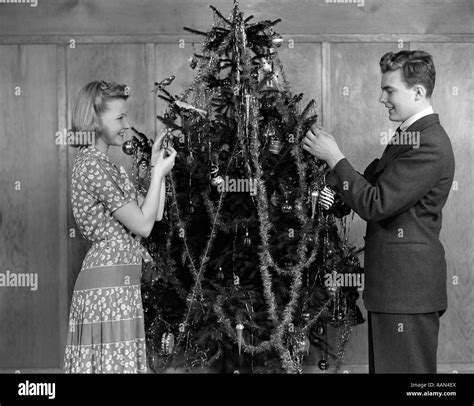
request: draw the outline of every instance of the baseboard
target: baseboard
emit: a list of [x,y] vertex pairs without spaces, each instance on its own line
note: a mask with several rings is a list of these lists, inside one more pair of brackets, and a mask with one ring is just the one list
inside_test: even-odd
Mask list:
[[[474,373],[474,363],[445,363],[443,364],[438,364],[438,373],[441,374],[464,373]],[[22,374],[62,374],[64,370],[57,368],[26,368],[24,369],[0,369],[0,374],[15,374],[13,373]],[[368,364],[357,364],[353,365],[342,365],[338,372],[340,374],[345,373],[364,374],[368,374]],[[333,368],[330,367],[328,371],[323,371],[316,365],[312,365],[308,366],[305,366],[303,373],[308,374],[327,373],[331,374],[334,373]]]
[[[466,373],[474,373],[474,363],[445,363],[441,364],[438,364],[438,374]],[[349,373],[364,374],[368,374],[368,364],[357,364],[353,365],[344,365],[340,367],[338,373]],[[304,367],[304,373],[334,373],[332,367],[327,371],[323,371],[316,365],[312,365]]]

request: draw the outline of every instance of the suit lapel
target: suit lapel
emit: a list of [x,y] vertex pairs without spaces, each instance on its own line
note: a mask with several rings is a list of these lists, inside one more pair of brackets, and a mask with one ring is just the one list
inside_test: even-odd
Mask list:
[[[386,165],[396,157],[399,153],[407,148],[412,148],[408,145],[399,145],[395,142],[392,144],[388,144],[373,173],[371,174],[370,179],[371,183],[373,183],[376,176],[384,169]],[[421,132],[429,126],[435,124],[439,124],[439,118],[438,114],[431,114],[421,118],[415,122],[409,127],[404,131],[411,132]],[[398,137],[400,132],[400,128],[398,128],[394,136]],[[427,133],[425,136],[429,135]]]
[[[386,147],[376,167],[371,176],[371,180],[377,174],[382,171],[385,167],[395,156],[399,146],[393,143],[389,143]],[[400,128],[398,128],[395,133],[392,140],[389,141],[395,140],[396,139],[394,138],[399,136]]]

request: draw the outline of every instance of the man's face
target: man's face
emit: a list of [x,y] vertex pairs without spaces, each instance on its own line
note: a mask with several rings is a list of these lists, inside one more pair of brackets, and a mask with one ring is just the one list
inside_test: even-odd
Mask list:
[[418,105],[415,100],[416,93],[415,86],[410,88],[402,81],[400,69],[393,71],[389,71],[383,74],[381,82],[382,93],[379,101],[385,105],[389,110],[389,120],[397,122],[403,122],[411,116],[417,113]]

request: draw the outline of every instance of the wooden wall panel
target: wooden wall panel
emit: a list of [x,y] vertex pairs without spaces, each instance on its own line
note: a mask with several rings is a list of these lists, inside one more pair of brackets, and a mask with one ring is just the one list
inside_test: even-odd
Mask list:
[[[27,4],[21,5],[2,4],[0,16],[0,35],[33,35],[68,34],[82,35],[101,34],[112,35],[133,34],[182,33],[183,24],[198,29],[209,26],[212,22],[212,12],[208,4],[212,4],[221,10],[224,16],[228,16],[232,7],[232,0],[144,0],[137,2],[129,0],[38,0],[38,7],[31,7]],[[304,0],[293,1],[279,0],[240,0],[240,7],[247,15],[254,14],[256,20],[283,18],[278,31],[291,34],[302,33],[346,33],[351,34],[364,33],[417,33],[421,34],[442,33],[474,33],[473,22],[474,4],[469,0],[451,0],[447,1],[433,0],[400,0],[396,1],[374,0],[347,2]]]
[[[145,44],[130,44],[122,45],[118,44],[110,45],[98,44],[96,45],[78,45],[73,49],[68,47],[66,51],[67,77],[68,129],[71,123],[71,111],[74,99],[81,87],[94,80],[104,80],[127,84],[130,88],[131,94],[129,98],[129,120],[134,127],[148,135],[154,133],[154,99],[151,91],[153,87],[152,79],[153,59],[150,55],[150,47]],[[69,239],[69,298],[71,296],[75,281],[85,255],[90,246],[88,242],[82,238],[73,218],[70,203],[70,193],[68,193],[68,229],[75,229],[76,237]],[[131,158],[123,153],[119,147],[111,147],[109,152],[112,161],[130,171],[132,163]],[[74,160],[77,150],[70,147],[68,159],[68,177],[69,183]]]
[[301,108],[304,108],[308,102],[313,98],[316,102],[316,111],[318,115],[318,120],[321,121],[322,107],[322,67],[321,44],[317,43],[305,43],[295,42],[291,48],[290,36],[277,51],[285,72],[287,80],[290,85],[290,89],[293,94],[305,93],[301,103]]
[[[29,273],[38,274],[38,289],[34,291],[27,287],[0,287],[0,367],[6,368],[43,367],[53,367],[59,364],[59,340],[58,300],[59,294],[58,243],[58,175],[57,148],[55,141],[57,110],[56,95],[56,46],[52,45],[36,46],[16,46],[0,47],[0,123],[0,166],[1,170],[0,221],[0,272]],[[20,86],[21,96],[15,96],[15,86]],[[20,182],[20,190],[15,190],[16,182]]]
[[[0,4],[0,43],[31,43],[35,46],[0,45],[0,223],[0,271],[38,272],[40,289],[34,293],[22,288],[0,288],[0,369],[59,368],[62,362],[66,318],[73,287],[89,244],[81,237],[72,217],[68,187],[76,150],[56,146],[53,141],[55,132],[70,127],[72,102],[80,87],[95,79],[113,80],[131,85],[130,115],[133,125],[152,138],[161,127],[154,115],[164,113],[165,104],[151,93],[153,83],[173,74],[177,77],[170,89],[173,94],[183,93],[197,73],[189,68],[188,58],[201,49],[201,43],[183,33],[182,25],[207,30],[212,22],[212,12],[203,0],[145,0],[138,4],[125,0],[40,0],[39,7]],[[381,134],[396,128],[398,123],[390,123],[385,107],[378,102],[380,92],[379,59],[384,52],[398,51],[398,36],[420,39],[421,43],[405,43],[405,47],[425,49],[433,54],[438,74],[433,105],[452,141],[456,159],[457,190],[453,190],[445,208],[441,239],[445,246],[449,278],[448,282],[449,308],[441,320],[439,363],[461,370],[463,363],[474,363],[473,317],[474,297],[472,292],[473,168],[470,164],[474,147],[472,140],[473,70],[473,3],[468,0],[442,1],[434,0],[387,2],[380,0],[366,1],[365,7],[303,0],[295,3],[278,0],[271,3],[252,0],[241,1],[242,10],[258,19],[284,18],[276,30],[285,35],[285,43],[278,49],[292,92],[305,92],[305,101],[315,98],[321,123],[337,137],[343,152],[359,172],[382,153]],[[344,365],[357,365],[349,372],[365,372],[367,361],[367,323],[354,329],[345,354]],[[362,247],[366,223],[356,215],[350,223],[350,243]],[[130,170],[131,160],[115,147],[110,154],[113,161]],[[307,372],[318,372],[319,354],[313,353],[307,363]],[[213,3],[227,15],[231,6],[231,0],[217,0]],[[66,43],[69,37],[77,39],[76,47],[37,44]],[[16,98],[11,87],[18,83],[23,95]],[[440,41],[459,41],[463,34],[469,43],[433,43]],[[21,181],[21,191],[14,191],[15,180]],[[294,38],[295,48],[288,48],[288,40]],[[182,33],[185,39],[184,48],[178,45]],[[64,236],[75,229],[75,238]]]
[[441,122],[452,142],[456,163],[453,187],[446,205],[443,210],[443,224],[440,238],[445,248],[448,268],[448,310],[441,319],[439,347],[438,355],[440,362],[474,362],[474,292],[473,288],[474,250],[474,207],[473,203],[474,191],[474,167],[472,163],[474,156],[473,130],[474,126],[473,110],[474,100],[474,44],[423,44],[412,44],[411,49],[422,49],[432,54],[437,72],[435,88],[432,101],[435,112],[439,113]]

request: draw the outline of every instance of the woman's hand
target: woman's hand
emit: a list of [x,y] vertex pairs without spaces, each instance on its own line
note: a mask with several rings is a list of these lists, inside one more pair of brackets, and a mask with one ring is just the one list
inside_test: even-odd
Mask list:
[[175,159],[177,152],[172,146],[167,147],[169,148],[164,149],[160,149],[157,160],[156,164],[154,166],[154,171],[162,176],[166,176],[172,169],[174,167]]
[[150,161],[150,165],[152,166],[156,166],[156,164],[159,158],[159,154],[162,148],[161,148],[163,140],[167,133],[165,129],[155,140],[152,148],[152,152]]

